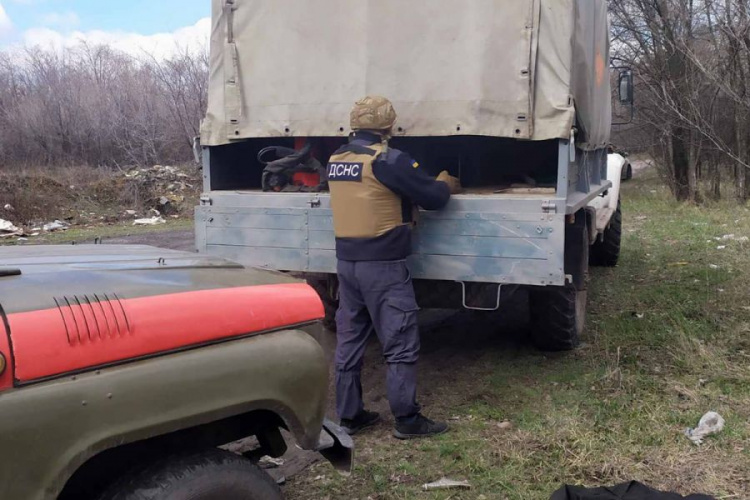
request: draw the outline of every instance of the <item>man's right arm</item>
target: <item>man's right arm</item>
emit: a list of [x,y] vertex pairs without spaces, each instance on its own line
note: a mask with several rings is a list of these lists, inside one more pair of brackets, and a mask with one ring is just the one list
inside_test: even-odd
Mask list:
[[388,188],[403,198],[407,198],[419,206],[427,210],[439,210],[445,207],[450,199],[451,189],[447,183],[435,179],[419,168],[419,164],[407,154],[401,153],[391,165],[384,162],[375,162],[373,168],[376,178]]

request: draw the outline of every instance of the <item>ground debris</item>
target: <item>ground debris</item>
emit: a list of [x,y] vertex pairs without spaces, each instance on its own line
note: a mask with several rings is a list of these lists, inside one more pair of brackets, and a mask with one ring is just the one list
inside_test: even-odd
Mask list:
[[513,426],[512,422],[506,420],[506,421],[499,422],[496,424],[497,428],[504,431],[508,430],[512,430]]
[[23,230],[15,225],[9,221],[0,218],[0,237],[4,238],[8,238],[18,236],[23,236],[24,234]]
[[136,219],[132,225],[153,226],[164,224],[166,224],[166,220],[160,216],[155,216],[150,218]]
[[698,427],[686,430],[685,434],[694,444],[699,445],[703,444],[703,439],[707,436],[721,432],[725,425],[725,421],[722,416],[715,412],[708,412],[700,420]]
[[46,232],[64,231],[69,228],[69,224],[65,222],[58,220],[53,221],[42,226],[42,230]]
[[471,486],[468,481],[460,481],[454,480],[447,478],[441,478],[440,480],[430,483],[424,484],[421,488],[425,491],[441,490],[452,489],[471,489]]
[[276,468],[283,466],[285,462],[283,458],[273,458],[269,456],[264,456],[259,460],[258,464],[261,468],[265,469]]

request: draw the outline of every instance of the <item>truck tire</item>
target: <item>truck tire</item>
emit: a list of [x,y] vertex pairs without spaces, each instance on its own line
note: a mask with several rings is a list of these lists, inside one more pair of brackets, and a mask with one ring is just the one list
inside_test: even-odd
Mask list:
[[280,500],[284,497],[274,480],[249,460],[229,452],[216,449],[168,458],[157,462],[134,474],[124,477],[115,483],[101,496],[99,500]]
[[337,299],[332,295],[329,281],[325,279],[308,279],[307,282],[319,295],[324,306],[325,316],[323,320],[323,324],[325,328],[334,333],[336,332],[336,315],[339,303]]
[[591,249],[590,260],[591,266],[614,267],[618,264],[621,250],[622,228],[622,214],[620,201],[618,201],[617,211],[613,215],[610,224],[604,232],[602,240],[595,243]]
[[576,217],[576,222],[566,229],[565,256],[565,274],[573,276],[573,282],[565,285],[531,289],[529,294],[530,306],[531,340],[536,347],[543,351],[555,352],[572,350],[578,346],[585,325],[587,298],[589,260],[589,240],[585,214],[581,211]]

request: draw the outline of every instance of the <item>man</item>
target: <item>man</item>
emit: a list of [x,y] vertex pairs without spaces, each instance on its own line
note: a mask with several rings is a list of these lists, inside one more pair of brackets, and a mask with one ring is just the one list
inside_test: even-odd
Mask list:
[[351,113],[352,136],[349,143],[338,150],[330,159],[328,173],[336,239],[340,303],[337,318],[338,342],[336,356],[337,411],[344,429],[351,435],[377,423],[380,417],[376,412],[366,411],[362,400],[361,372],[367,341],[374,330],[380,340],[387,365],[387,393],[391,409],[396,420],[394,436],[403,439],[436,435],[447,431],[447,424],[432,421],[421,415],[416,396],[417,370],[420,342],[417,320],[418,309],[411,277],[405,261],[412,251],[411,233],[417,205],[428,210],[439,210],[446,206],[452,194],[460,189],[460,182],[444,171],[436,180],[426,174],[408,154],[387,146],[396,118],[392,104],[384,97],[372,96],[357,102]]

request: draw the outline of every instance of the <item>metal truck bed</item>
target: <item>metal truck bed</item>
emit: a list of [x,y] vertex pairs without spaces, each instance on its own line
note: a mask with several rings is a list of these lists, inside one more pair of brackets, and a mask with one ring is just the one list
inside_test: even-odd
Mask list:
[[[547,193],[526,193],[522,192],[494,193],[494,189],[482,188],[453,198],[445,210],[438,212],[422,212],[414,234],[414,254],[411,259],[411,268],[415,279],[527,285],[563,285],[565,280],[563,251],[566,215],[574,213],[610,187],[610,182],[603,179],[606,166],[603,154],[589,153],[572,160],[569,143],[561,140],[559,152],[560,172],[558,186]],[[225,257],[249,266],[285,271],[332,274],[336,272],[335,245],[329,195],[325,193],[266,193],[250,190],[207,191],[196,211],[197,248],[201,252]],[[204,164],[206,183],[210,182],[211,161],[206,157]]]

